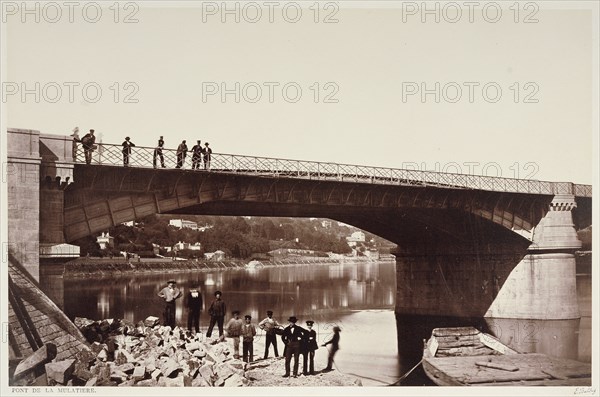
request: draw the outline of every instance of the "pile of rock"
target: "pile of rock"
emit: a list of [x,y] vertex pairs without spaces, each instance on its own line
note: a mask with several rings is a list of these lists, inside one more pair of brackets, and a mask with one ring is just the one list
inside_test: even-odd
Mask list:
[[161,326],[157,317],[149,317],[144,321],[134,324],[126,320],[117,319],[97,321],[77,317],[74,322],[91,343],[91,351],[81,351],[75,358],[44,364],[48,385],[90,386],[175,386],[234,387],[247,385],[249,381],[245,378],[245,363],[232,357],[228,344],[220,343],[216,340],[202,340],[201,334],[194,335],[177,327]]

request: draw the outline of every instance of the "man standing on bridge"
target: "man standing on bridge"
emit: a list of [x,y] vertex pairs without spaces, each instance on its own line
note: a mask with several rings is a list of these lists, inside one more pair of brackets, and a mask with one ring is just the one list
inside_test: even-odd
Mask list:
[[183,165],[187,154],[188,148],[186,144],[186,140],[183,140],[181,144],[178,146],[176,154],[177,156],[177,164],[176,168],[182,168]]
[[163,152],[164,143],[163,136],[160,136],[157,147],[155,148],[153,158],[153,166],[156,170],[157,166],[157,158],[160,158],[161,166],[162,168],[166,168],[165,167]]
[[123,149],[122,148],[123,158],[123,165],[126,167],[130,166],[129,165],[129,159],[132,151],[131,147],[135,147],[134,143],[130,141],[130,137],[126,137],[124,142],[122,143]]
[[197,140],[197,144],[193,146],[191,150],[192,152],[192,169],[199,169],[201,161],[202,161],[202,154],[203,150],[201,144],[201,140]]
[[204,164],[204,169],[206,170],[210,170],[210,166],[212,150],[213,149],[209,148],[209,143],[205,141],[205,146],[207,146],[203,149],[202,149]]
[[85,135],[81,140],[82,145],[84,150],[86,164],[91,164],[93,150],[95,149],[95,140],[96,138],[94,134],[94,129],[90,129],[88,134]]

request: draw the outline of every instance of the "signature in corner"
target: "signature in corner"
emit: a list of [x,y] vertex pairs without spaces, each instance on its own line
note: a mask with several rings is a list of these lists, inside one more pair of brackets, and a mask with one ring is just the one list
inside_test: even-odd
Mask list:
[[591,394],[596,394],[597,389],[594,387],[576,387],[574,393],[574,395]]

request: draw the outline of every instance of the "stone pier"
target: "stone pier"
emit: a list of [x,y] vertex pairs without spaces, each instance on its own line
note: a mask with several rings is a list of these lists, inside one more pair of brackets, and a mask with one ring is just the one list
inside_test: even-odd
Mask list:
[[487,311],[484,317],[547,320],[559,320],[576,319],[580,317],[576,288],[576,268],[574,252],[583,246],[577,236],[571,211],[576,207],[575,197],[571,195],[556,195],[550,205],[549,212],[534,229],[533,242],[528,249],[528,253],[513,270],[503,285],[494,301]]

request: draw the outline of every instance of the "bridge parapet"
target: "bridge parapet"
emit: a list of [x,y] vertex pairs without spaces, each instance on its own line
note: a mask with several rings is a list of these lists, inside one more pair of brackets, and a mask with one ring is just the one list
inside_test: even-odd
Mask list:
[[[592,185],[575,184],[570,182],[555,182],[484,176],[477,175],[401,169],[323,162],[297,160],[218,153],[212,153],[209,167],[204,168],[202,161],[197,172],[239,173],[266,176],[317,180],[390,185],[472,189],[488,191],[549,195],[570,194],[579,197],[592,197]],[[92,157],[92,164],[108,166],[123,166],[122,145],[99,143]],[[129,158],[129,167],[140,168],[156,168],[161,163],[155,159],[155,148],[135,146]],[[163,148],[162,152],[166,168],[175,168],[177,164],[176,150]],[[187,155],[182,168],[192,169],[192,156]],[[76,157],[78,163],[83,163],[84,153],[80,144]]]

